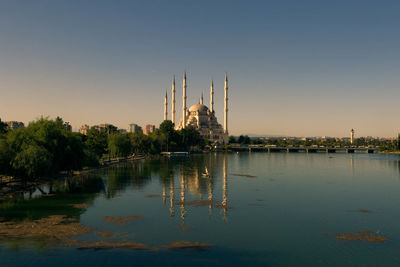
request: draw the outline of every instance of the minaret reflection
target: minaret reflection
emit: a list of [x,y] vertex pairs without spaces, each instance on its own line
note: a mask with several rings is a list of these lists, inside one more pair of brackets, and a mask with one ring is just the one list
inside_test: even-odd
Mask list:
[[212,177],[208,178],[208,193],[209,207],[208,205],[209,209],[209,215],[212,216],[213,204],[213,194],[212,181]]
[[355,171],[354,162],[353,155],[351,155],[350,160],[350,164],[352,175],[353,177],[355,175]]
[[228,197],[227,178],[227,169],[226,154],[224,154],[223,163],[223,173],[222,192],[222,204],[224,211],[223,220],[226,221],[227,221],[227,211],[228,207],[227,205]]
[[200,179],[199,170],[196,170],[195,173],[195,181],[194,186],[195,184],[196,191],[200,199],[202,199],[202,193],[200,189],[199,191],[200,185]]
[[172,176],[170,180],[170,207],[169,212],[170,210],[170,215],[172,218],[175,214],[174,203],[174,178],[176,177]]
[[166,183],[164,180],[163,185],[163,194],[162,192],[163,203],[165,206],[166,202]]
[[[165,183],[163,184],[162,193],[164,205],[167,205],[167,201],[169,196],[169,213],[171,217],[175,217],[175,205],[179,211],[182,225],[184,225],[186,216],[188,211],[194,212],[200,207],[204,207],[208,206],[209,217],[212,218],[214,214],[214,207],[221,209],[221,216],[225,223],[228,219],[228,210],[231,209],[228,202],[228,173],[227,168],[228,162],[227,155],[217,155],[210,153],[209,157],[202,158],[204,161],[199,160],[195,162],[191,166],[187,166],[185,171],[185,167],[181,165],[179,172],[179,178],[174,176],[170,170],[171,175],[167,178],[165,178]],[[218,197],[219,193],[214,197],[214,185],[219,185],[219,179],[222,175],[221,186],[221,198]],[[180,186],[180,195],[178,191],[175,197],[176,182],[174,178],[178,179]],[[206,166],[211,175],[208,177],[202,175],[202,171]],[[222,167],[222,172],[217,171]],[[186,205],[189,205],[188,210]]]
[[185,178],[182,169],[180,176],[181,195],[180,202],[181,200],[181,207],[180,205],[181,213],[181,219],[184,221],[185,216],[186,212],[184,203],[185,201]]

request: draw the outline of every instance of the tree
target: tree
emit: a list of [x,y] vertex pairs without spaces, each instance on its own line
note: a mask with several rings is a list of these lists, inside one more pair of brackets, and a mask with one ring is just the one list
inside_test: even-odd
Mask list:
[[162,122],[159,127],[159,132],[168,136],[168,137],[172,137],[173,136],[175,132],[174,128],[174,124],[170,120],[166,120]]
[[169,146],[171,142],[175,142],[176,140],[176,133],[174,129],[174,125],[171,120],[166,120],[162,122],[159,127],[159,134],[160,134],[162,138],[160,138],[161,144],[161,146],[164,146],[167,151],[169,150]]
[[236,143],[236,138],[233,136],[229,136],[229,141],[228,142],[229,144]]
[[[28,127],[22,130],[28,137],[32,142],[45,149],[51,155],[52,163],[48,175],[53,175],[58,173],[61,171],[69,171],[70,167],[68,163],[66,158],[68,151],[68,137],[71,133],[67,131],[65,127],[61,118],[55,120],[51,120],[47,118],[42,118],[32,123],[30,123]],[[23,143],[27,143],[24,139]]]
[[40,176],[47,176],[50,170],[52,162],[52,157],[50,153],[44,148],[36,144],[24,144],[22,150],[16,154],[14,158],[11,162],[13,168],[18,175],[23,177],[32,178],[37,178]]
[[118,133],[118,128],[116,126],[109,124],[107,124],[106,127],[106,132],[108,135]]
[[110,152],[112,156],[120,156],[124,157],[129,155],[131,153],[132,149],[132,148],[128,134],[110,134],[108,138],[108,147]]
[[0,138],[0,175],[3,174],[11,174],[11,168],[10,164],[13,157],[13,152],[10,148],[6,139],[4,138]]
[[159,141],[159,137],[157,133],[150,133],[147,137],[148,143],[148,147],[146,148],[148,153],[153,154],[159,154],[161,151],[161,145]]
[[245,136],[241,135],[240,135],[238,139],[238,143],[243,144],[250,144],[250,139],[246,134]]
[[103,155],[107,153],[108,143],[106,130],[100,131],[93,127],[91,127],[87,133],[87,135],[85,143],[89,151],[89,154],[93,153],[99,160]]
[[400,133],[398,134],[397,143],[397,149],[399,152],[400,148]]
[[85,159],[87,155],[85,151],[86,149],[85,145],[82,139],[82,135],[78,133],[67,132],[66,141],[66,145],[64,149],[64,154],[62,158],[62,162],[61,165],[63,170],[77,170],[81,169],[87,161]]
[[23,178],[36,178],[40,176],[50,177],[57,174],[61,171],[68,171],[81,169],[84,164],[86,155],[85,150],[85,145],[80,134],[69,132],[64,125],[62,119],[50,120],[47,118],[41,118],[34,122],[30,123],[28,127],[9,132],[6,140],[7,144],[2,144],[3,147],[7,147],[11,158],[9,162],[10,173]]
[[204,140],[200,135],[200,134],[195,128],[191,127],[186,127],[179,132],[180,138],[180,147],[188,151],[192,149],[193,147],[197,146],[198,148],[199,149],[204,147]]
[[150,137],[147,136],[140,132],[135,133],[129,134],[130,143],[135,154],[136,153],[150,153],[151,143]]
[[1,118],[0,121],[0,135],[5,134],[7,133],[8,129],[8,125],[5,123],[1,121]]

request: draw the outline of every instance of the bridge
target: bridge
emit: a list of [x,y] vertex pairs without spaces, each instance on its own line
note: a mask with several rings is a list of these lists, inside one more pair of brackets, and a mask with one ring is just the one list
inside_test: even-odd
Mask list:
[[246,151],[251,152],[269,152],[267,153],[276,152],[282,152],[293,153],[297,152],[316,153],[338,153],[336,152],[343,153],[375,153],[379,148],[365,147],[292,147],[290,146],[286,147],[264,146],[229,146],[229,149],[236,152]]

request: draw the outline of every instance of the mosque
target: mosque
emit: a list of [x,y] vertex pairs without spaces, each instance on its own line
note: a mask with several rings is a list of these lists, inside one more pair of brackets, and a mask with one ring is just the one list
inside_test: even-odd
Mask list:
[[[225,74],[225,83],[224,90],[225,94],[224,101],[224,126],[219,124],[215,115],[214,104],[214,87],[213,80],[211,80],[210,93],[210,108],[203,104],[203,95],[202,95],[198,104],[194,104],[187,110],[186,101],[187,98],[186,93],[187,86],[186,79],[186,70],[184,73],[182,87],[183,91],[182,96],[182,117],[180,120],[179,124],[176,124],[175,111],[175,75],[173,78],[171,92],[172,90],[172,108],[171,110],[172,116],[171,120],[178,130],[188,127],[192,127],[199,131],[200,134],[203,138],[208,140],[212,143],[227,144],[229,139],[228,132],[228,81],[227,74]],[[164,102],[164,120],[168,120],[168,102],[167,93],[166,91]]]

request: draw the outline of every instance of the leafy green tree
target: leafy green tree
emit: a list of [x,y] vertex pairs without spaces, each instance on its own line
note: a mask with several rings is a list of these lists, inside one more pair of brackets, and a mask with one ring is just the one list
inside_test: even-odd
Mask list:
[[114,156],[120,156],[124,157],[129,155],[131,153],[132,149],[132,148],[128,134],[112,134],[108,136],[108,147],[111,155]]
[[11,174],[11,161],[13,157],[13,152],[9,146],[6,138],[0,138],[0,175],[3,174]]
[[168,152],[169,151],[169,147],[172,141],[176,143],[176,136],[177,138],[176,132],[174,129],[174,124],[169,120],[164,120],[160,125],[158,133],[159,133],[161,138],[158,140],[161,142],[161,146],[165,148]]
[[236,143],[236,138],[233,136],[229,136],[229,141],[228,142],[229,144]]
[[87,155],[85,151],[86,149],[82,136],[78,133],[67,132],[66,140],[66,144],[64,148],[64,154],[62,158],[63,162],[61,164],[63,170],[78,170],[82,168],[86,162],[85,159]]
[[0,121],[0,135],[5,134],[7,133],[8,129],[8,125],[5,123],[1,121],[1,118]]
[[64,125],[62,119],[50,120],[46,118],[41,118],[34,122],[30,123],[28,127],[7,133],[7,145],[11,159],[10,162],[10,173],[25,178],[36,178],[40,176],[50,177],[62,171],[67,171],[76,170],[82,168],[85,161],[85,147],[80,134],[69,132]]
[[175,134],[174,125],[171,120],[166,120],[162,122],[159,127],[159,133],[162,134],[167,135],[170,139]]
[[246,134],[245,136],[241,135],[240,135],[238,139],[238,143],[243,144],[250,144],[250,139]]
[[91,127],[87,133],[85,144],[86,144],[88,150],[89,150],[87,154],[92,155],[94,154],[99,160],[103,155],[107,153],[108,145],[107,134],[106,130],[100,131],[93,127]]
[[150,133],[148,136],[148,142],[147,153],[154,154],[159,154],[161,151],[161,144],[159,141],[159,135],[156,133]]
[[150,137],[147,136],[140,132],[135,133],[129,134],[130,143],[132,147],[133,152],[137,154],[138,153],[150,153],[151,143],[152,142],[150,138]]
[[106,130],[105,128],[107,134],[110,135],[110,134],[114,134],[118,133],[118,128],[116,126],[109,124],[107,124],[106,126]]
[[180,138],[180,147],[188,151],[189,151],[195,147],[197,147],[197,149],[203,148],[204,146],[204,141],[200,134],[197,130],[192,127],[186,127],[179,132]]
[[[50,120],[46,118],[42,118],[32,123],[30,123],[28,127],[21,130],[28,136],[28,140],[32,140],[31,144],[32,143],[36,143],[38,146],[42,147],[48,151],[52,158],[52,163],[50,168],[49,175],[56,174],[61,171],[66,171],[71,169],[66,164],[66,149],[68,145],[68,135],[70,134],[66,129],[61,118],[54,120]],[[27,143],[25,139],[21,142]]]
[[397,143],[397,149],[399,152],[400,148],[400,133],[398,134]]
[[44,148],[34,143],[30,144],[23,144],[21,152],[17,153],[15,157],[12,161],[12,166],[16,173],[20,176],[31,178],[37,178],[41,176],[47,176],[50,172],[53,159],[51,154]]

